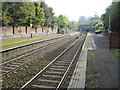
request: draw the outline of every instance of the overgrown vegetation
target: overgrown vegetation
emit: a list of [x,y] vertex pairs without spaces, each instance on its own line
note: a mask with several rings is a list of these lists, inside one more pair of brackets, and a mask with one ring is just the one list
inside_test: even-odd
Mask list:
[[97,88],[96,79],[97,74],[96,76],[97,73],[96,64],[95,58],[95,55],[93,51],[88,51],[88,57],[89,55],[87,65],[86,79],[86,90],[92,88]]
[[120,50],[119,49],[117,50],[111,50],[113,54],[117,56],[119,59],[120,57]]
[[120,9],[119,11],[120,5],[120,1],[118,2],[114,2],[109,6],[106,8],[106,12],[102,15],[101,19],[103,20],[105,26],[109,27],[109,29],[113,32],[120,32],[119,27],[120,29]]
[[63,15],[59,15],[58,17],[56,16],[55,15],[53,8],[47,6],[45,2],[2,2],[2,26],[23,26],[40,27],[50,27],[52,28],[59,27],[57,28],[60,29],[60,31],[59,30],[57,31],[61,33],[61,29],[65,31],[64,32],[68,30],[70,31],[75,28],[76,30],[77,28],[78,27],[74,26],[78,24],[75,22],[71,22],[67,17]]

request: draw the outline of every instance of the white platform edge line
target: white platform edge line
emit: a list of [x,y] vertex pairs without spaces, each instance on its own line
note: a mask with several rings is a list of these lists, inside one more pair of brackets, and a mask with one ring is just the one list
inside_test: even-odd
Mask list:
[[94,50],[98,48],[97,47],[94,40],[92,36],[91,35],[92,45]]

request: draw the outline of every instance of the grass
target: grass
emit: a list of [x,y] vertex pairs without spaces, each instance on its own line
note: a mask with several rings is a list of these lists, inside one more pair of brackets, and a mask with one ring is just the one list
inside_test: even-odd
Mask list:
[[95,55],[94,51],[88,51],[88,58],[87,67],[86,80],[86,86],[85,84],[86,88],[97,88],[96,81],[96,76],[97,78],[96,73],[97,72],[95,60]]
[[93,60],[95,59],[95,55],[93,51],[89,51],[90,54],[89,55],[90,59]]
[[113,54],[120,58],[120,49],[115,49],[117,50],[111,50]]
[[97,88],[96,83],[97,82],[91,81],[87,84],[88,89],[89,88]]
[[16,43],[13,43],[0,46],[1,47],[8,47],[13,46],[24,43],[25,42],[20,42]]
[[0,42],[0,47],[5,47],[14,46],[20,44],[25,43],[26,40],[27,42],[30,41],[34,41],[38,39],[52,36],[61,35],[59,34],[55,34],[53,35],[49,35],[36,37],[30,38],[26,38],[14,40],[8,41]]

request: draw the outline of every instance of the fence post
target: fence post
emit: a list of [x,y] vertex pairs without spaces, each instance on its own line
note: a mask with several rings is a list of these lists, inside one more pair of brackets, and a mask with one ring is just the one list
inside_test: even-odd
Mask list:
[[15,29],[13,25],[13,34],[15,34]]
[[25,32],[27,35],[27,25],[25,28]]

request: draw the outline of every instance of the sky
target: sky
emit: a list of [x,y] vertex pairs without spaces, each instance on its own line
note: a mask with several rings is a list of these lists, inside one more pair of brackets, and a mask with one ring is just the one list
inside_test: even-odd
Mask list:
[[112,2],[112,0],[45,0],[46,4],[51,7],[52,7],[54,11],[56,16],[60,15],[61,14],[62,14],[68,17],[70,21],[71,20],[78,21],[80,16],[94,16],[96,12],[100,17],[103,13],[104,14],[106,7],[110,5]]

